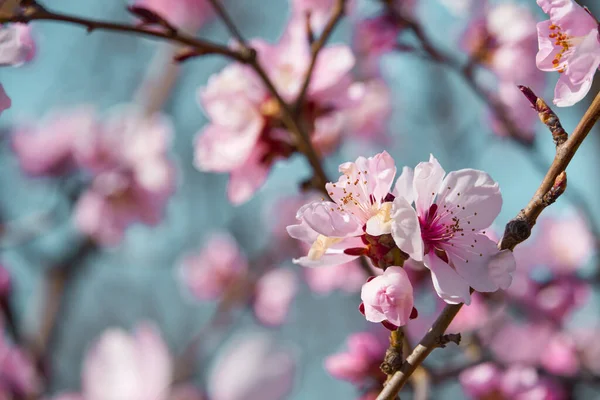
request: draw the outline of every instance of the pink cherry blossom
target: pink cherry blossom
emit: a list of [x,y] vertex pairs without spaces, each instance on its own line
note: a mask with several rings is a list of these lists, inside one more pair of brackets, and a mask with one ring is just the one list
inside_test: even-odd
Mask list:
[[[232,64],[210,79],[207,86],[200,91],[200,103],[210,121],[196,139],[195,164],[201,171],[224,172],[231,174],[227,194],[233,204],[240,204],[248,200],[263,185],[274,162],[288,157],[296,151],[291,133],[282,128],[281,110],[277,101],[265,88],[254,72],[248,66]],[[349,90],[351,83],[350,72],[354,65],[354,57],[348,47],[343,45],[330,45],[320,52],[307,92],[306,100],[301,112],[307,124],[313,144],[321,154],[332,151],[338,145],[342,132],[348,127],[348,116],[357,100],[350,98]],[[309,45],[298,21],[293,20],[278,44],[274,45],[258,40],[252,42],[257,51],[259,60],[281,95],[288,101],[294,100],[300,91],[311,59]]]
[[1,116],[2,112],[11,107],[11,100],[6,93],[2,85],[0,83],[0,114]]
[[539,375],[535,368],[518,365],[508,367],[504,373],[501,384],[501,391],[505,398],[520,400],[540,399],[549,400],[562,400],[566,398],[564,391],[557,383]]
[[[490,349],[495,358],[501,362],[507,364],[538,365],[540,358],[547,348],[549,342],[554,332],[553,328],[548,323],[531,323],[521,324],[508,321],[495,334],[492,339],[490,345]],[[512,351],[505,351],[508,347]]]
[[481,294],[474,293],[471,298],[471,304],[463,306],[448,328],[447,332],[459,332],[463,333],[478,330],[487,324],[491,316],[489,308]]
[[114,245],[120,242],[127,227],[136,222],[152,225],[159,223],[165,206],[174,189],[175,170],[173,163],[166,157],[172,129],[168,120],[158,115],[145,117],[136,108],[124,107],[110,115],[100,134],[79,137],[76,157],[80,165],[91,173],[93,177],[91,185],[78,201],[74,216],[77,227],[83,232],[102,244]]
[[480,364],[462,371],[459,376],[459,381],[465,394],[469,396],[472,399],[476,399],[493,398],[493,394],[498,392],[502,376],[502,371],[494,364],[490,362]]
[[258,320],[264,324],[270,326],[279,326],[284,322],[287,316],[289,307],[295,296],[297,291],[297,279],[295,274],[292,270],[280,268],[276,268],[268,272],[260,278],[256,285],[254,297],[254,311]]
[[353,40],[353,46],[357,54],[359,62],[359,67],[363,76],[375,76],[379,75],[379,64],[382,55],[394,49],[398,42],[398,36],[403,28],[393,16],[386,14],[382,14],[375,17],[359,20],[354,31]]
[[25,24],[16,23],[14,24],[10,24],[0,27],[0,66],[10,65],[13,66],[19,66],[26,62],[30,61],[34,58],[36,49],[35,44],[31,35],[29,26]]
[[578,372],[580,367],[575,340],[571,337],[563,333],[556,333],[550,340],[547,346],[542,353],[540,359],[540,363],[546,370],[552,374],[560,376],[575,376]]
[[377,236],[391,233],[389,213],[392,204],[384,201],[391,189],[396,171],[394,161],[386,151],[369,158],[360,157],[355,161],[341,164],[339,169],[343,174],[336,183],[327,183],[326,189],[333,202],[325,201],[309,203],[299,209],[296,216],[300,224],[288,226],[287,230],[290,236],[311,245],[307,256],[294,260],[294,262],[309,267],[343,264],[357,258],[358,254],[348,254],[343,251],[352,248],[364,248],[365,244],[360,237],[364,228],[367,234]]
[[[517,268],[511,251],[499,252],[494,242],[485,235],[485,229],[489,227],[500,211],[502,200],[498,186],[486,172],[470,169],[465,169],[451,172],[447,175],[435,158],[431,156],[430,161],[421,163],[414,169],[412,193],[407,191],[406,197],[396,197],[391,212],[391,227],[392,235],[399,248],[418,261],[422,261],[431,271],[435,290],[442,299],[451,304],[463,302],[470,304],[469,286],[478,291],[489,292],[507,288],[511,282],[511,273]],[[415,209],[410,205],[414,196]]]
[[5,390],[25,396],[33,396],[40,393],[41,385],[40,378],[37,373],[33,358],[22,349],[10,343],[5,337],[0,338],[0,378],[2,382],[0,385],[0,396],[4,395],[3,391]]
[[404,269],[400,267],[388,267],[382,275],[378,276],[364,284],[360,295],[364,305],[364,313],[367,320],[371,322],[381,322],[386,321],[398,327],[405,325],[408,321],[413,310],[413,288]]
[[195,298],[202,300],[214,300],[220,298],[229,287],[248,273],[248,261],[233,237],[225,233],[220,233],[212,236],[198,252],[185,256],[180,268],[180,276],[183,286],[187,287]]
[[590,89],[594,75],[600,64],[600,35],[597,21],[589,12],[573,0],[537,0],[537,4],[549,15],[550,19],[537,24],[539,51],[536,57],[536,61],[538,68],[544,71],[558,71],[560,75],[554,94],[554,104],[560,107],[570,106],[583,99]]
[[337,289],[341,290],[347,293],[357,293],[361,288],[365,281],[365,272],[360,266],[358,261],[352,261],[348,263],[332,266],[325,268],[307,268],[303,269],[304,275],[307,283],[311,290],[319,294],[327,294]]
[[361,82],[357,82],[350,86],[348,94],[355,105],[348,110],[347,129],[355,138],[367,141],[374,141],[385,143],[389,141],[386,136],[387,126],[392,109],[391,104],[391,93],[386,83],[382,79],[377,78]]
[[213,10],[211,4],[206,0],[135,0],[133,4],[140,7],[144,7],[152,10],[173,24],[192,30],[196,30],[213,15]]
[[78,138],[98,135],[101,128],[94,110],[91,106],[82,106],[75,108],[56,111],[34,125],[25,124],[16,126],[12,138],[12,147],[19,160],[21,168],[28,174],[32,176],[53,176],[72,171],[76,165],[74,150]]
[[252,334],[245,334],[243,338],[237,338],[224,349],[208,379],[210,399],[215,400],[281,400],[286,399],[293,387],[296,367],[296,360],[293,352],[275,342],[267,335],[256,333]]
[[348,381],[363,388],[370,378],[385,379],[385,376],[379,368],[385,354],[387,344],[385,339],[369,332],[361,332],[350,335],[347,340],[348,351],[328,356],[325,360],[325,368],[329,374],[338,379]]
[[157,330],[151,325],[146,323],[138,326],[133,335],[117,328],[107,329],[85,356],[82,373],[82,397],[88,400],[124,399],[133,400],[168,400],[173,372],[173,364],[167,347]]

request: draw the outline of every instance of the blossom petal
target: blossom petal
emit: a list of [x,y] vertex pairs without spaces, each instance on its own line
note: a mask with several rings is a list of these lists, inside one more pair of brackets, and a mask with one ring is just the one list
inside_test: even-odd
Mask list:
[[436,201],[439,209],[450,210],[446,218],[457,218],[462,228],[469,231],[485,229],[491,225],[501,210],[502,200],[498,184],[485,172],[472,169],[464,169],[457,171],[452,171],[445,178],[440,192]]
[[409,254],[415,261],[421,261],[423,258],[424,245],[421,236],[420,226],[417,214],[408,201],[403,197],[396,197],[394,201],[391,213],[392,223],[392,236],[397,246],[403,251]]
[[424,258],[425,265],[431,270],[434,287],[440,298],[449,304],[457,304],[461,303],[470,304],[470,291],[469,284],[453,269],[449,265],[432,253],[427,253]]
[[429,162],[422,162],[417,165],[414,171],[414,177],[413,184],[415,199],[415,205],[418,214],[421,215],[428,211],[433,201],[441,186],[445,172],[437,160],[432,154],[430,158]]
[[505,290],[509,288],[513,279],[512,275],[516,270],[516,261],[513,252],[509,250],[502,250],[491,258],[488,265],[489,274],[491,278],[500,289]]
[[[457,273],[475,290],[481,292],[492,292],[498,290],[499,286],[491,276],[489,268],[491,258],[498,254],[498,250],[495,243],[485,235],[481,234],[472,234],[452,240],[452,247],[445,247],[450,262],[454,267]],[[495,274],[499,273],[500,266],[505,259],[503,257],[494,262]]]
[[411,168],[407,166],[403,167],[401,175],[397,179],[393,192],[392,192],[395,197],[404,197],[410,205],[412,204],[415,196],[413,186],[414,174],[414,170]]
[[600,41],[598,37],[600,34],[597,29],[590,31],[580,44],[576,46],[569,58],[568,63],[568,67],[566,73],[573,84],[580,84],[588,79],[592,79],[600,63]]
[[571,106],[583,99],[587,94],[591,88],[592,84],[592,77],[578,84],[573,84],[567,75],[563,74],[562,73],[556,85],[554,95],[553,103],[559,107],[566,107]]
[[316,95],[320,92],[324,92],[338,84],[351,70],[355,64],[355,59],[349,47],[345,45],[330,46],[322,50],[316,62],[313,78],[310,85],[310,93]]
[[334,203],[325,201],[320,201],[307,204],[299,209],[297,215],[297,219],[303,220],[313,229],[320,234],[329,237],[336,237],[341,238],[358,235],[362,234],[362,227],[350,213],[338,210],[338,206]]

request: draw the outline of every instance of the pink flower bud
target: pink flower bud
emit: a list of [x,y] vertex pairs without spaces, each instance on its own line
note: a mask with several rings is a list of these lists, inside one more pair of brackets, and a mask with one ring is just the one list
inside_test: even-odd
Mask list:
[[413,289],[410,281],[404,269],[400,267],[388,267],[383,275],[379,276],[364,284],[361,293],[361,298],[365,306],[365,316],[368,321],[373,322],[380,322],[387,321],[398,326],[402,326],[407,323],[411,315],[413,308]]

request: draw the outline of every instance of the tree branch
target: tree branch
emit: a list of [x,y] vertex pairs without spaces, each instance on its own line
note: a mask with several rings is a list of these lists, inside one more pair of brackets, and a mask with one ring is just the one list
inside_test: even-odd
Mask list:
[[[600,92],[596,97],[569,138],[561,144],[557,146],[555,158],[541,184],[528,204],[517,216],[506,225],[505,235],[499,243],[499,250],[513,250],[515,246],[527,239],[530,235],[531,230],[540,214],[548,205],[543,199],[553,188],[555,184],[570,162],[581,144],[600,117]],[[427,333],[406,360],[398,372],[394,374],[378,396],[376,400],[393,400],[398,393],[406,383],[413,372],[439,344],[439,339],[444,333],[463,305],[462,303],[455,305],[447,305]]]

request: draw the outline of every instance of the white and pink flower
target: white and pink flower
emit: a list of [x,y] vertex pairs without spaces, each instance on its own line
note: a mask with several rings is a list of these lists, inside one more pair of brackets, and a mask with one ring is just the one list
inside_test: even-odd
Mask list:
[[544,71],[556,71],[560,73],[560,77],[556,86],[554,96],[554,104],[560,107],[570,106],[583,99],[590,89],[594,75],[600,64],[600,40],[599,23],[588,11],[573,0],[537,0],[537,4],[549,15],[550,19],[537,24],[539,51],[536,57],[536,61],[538,68]]
[[512,279],[510,274],[517,268],[511,251],[499,252],[494,241],[485,235],[485,229],[490,226],[500,211],[502,204],[502,199],[498,185],[489,175],[482,171],[467,169],[446,173],[435,158],[431,156],[429,161],[418,164],[414,171],[407,170],[405,173],[413,176],[412,187],[405,190],[402,197],[395,198],[391,212],[391,232],[396,244],[414,260],[423,261],[424,265],[431,270],[434,286],[439,296],[448,303],[470,303],[470,287],[477,291],[490,292],[507,288],[510,284]]

